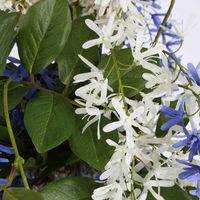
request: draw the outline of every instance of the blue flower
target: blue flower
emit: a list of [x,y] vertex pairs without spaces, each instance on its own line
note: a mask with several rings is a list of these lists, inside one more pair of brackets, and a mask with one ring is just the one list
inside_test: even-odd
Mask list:
[[200,198],[200,166],[190,163],[180,160],[177,159],[178,162],[187,166],[189,167],[183,167],[184,172],[182,172],[179,174],[179,178],[183,180],[186,179],[188,181],[197,181],[197,186],[196,190],[189,190],[190,194],[197,196]]
[[[25,78],[25,79],[29,79],[29,73],[26,69],[25,70],[22,66],[20,62],[21,61],[13,57],[8,57],[8,60],[11,61],[12,64],[10,68],[8,64],[8,66],[5,70],[3,74],[5,76],[10,77],[13,81],[18,82],[19,82]],[[16,64],[19,64],[19,66],[14,65]]]
[[189,181],[200,180],[200,166],[190,163],[187,162],[182,160],[177,159],[178,162],[187,166],[189,167],[185,167],[183,168],[184,172],[182,172],[179,174],[179,178],[183,180],[184,179],[188,180]]
[[199,86],[200,86],[200,79],[195,67],[194,66],[192,63],[188,63],[188,65],[187,66],[190,73],[192,77],[189,78],[194,82]]
[[197,181],[197,186],[196,190],[190,190],[189,193],[194,196],[198,196],[196,197],[200,198],[200,181]]
[[48,89],[52,89],[53,91],[54,87],[54,83],[52,79],[50,78],[53,76],[58,76],[58,71],[56,70],[52,70],[44,69],[40,74],[40,81],[43,81],[47,87]]
[[13,129],[15,133],[16,134],[20,132],[24,129],[24,114],[22,110],[22,108],[20,104],[19,104],[13,108],[10,112],[10,116],[12,121],[12,125],[13,123],[14,125]]
[[182,100],[182,101],[179,106],[178,110],[176,110],[170,107],[163,106],[160,111],[165,114],[166,117],[169,118],[170,118],[170,120],[161,126],[161,130],[167,130],[171,128],[173,126],[179,123],[184,127],[184,116],[183,105],[185,101],[186,100]]
[[184,134],[185,132],[186,139],[182,140],[178,142],[173,145],[174,148],[189,146],[190,147],[190,151],[188,160],[191,162],[192,162],[194,156],[197,151],[200,153],[200,135],[196,129],[193,129],[191,134],[190,135],[186,129],[184,129]]
[[0,178],[0,186],[2,186],[6,184],[7,182],[7,180],[5,179]]
[[[14,154],[14,152],[13,148],[5,146],[0,144],[0,151],[1,153],[10,154],[10,155]],[[4,158],[0,157],[0,163],[7,163],[10,161],[6,158]]]

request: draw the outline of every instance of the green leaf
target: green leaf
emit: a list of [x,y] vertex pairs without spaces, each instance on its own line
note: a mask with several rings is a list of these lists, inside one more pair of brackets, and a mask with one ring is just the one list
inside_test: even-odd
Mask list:
[[0,36],[1,34],[0,41],[0,73],[2,73],[5,68],[6,64],[7,58],[8,57],[10,52],[13,45],[13,41],[17,33],[15,30],[15,27],[18,21],[19,17],[19,13],[9,13],[2,11],[0,11]]
[[[161,195],[165,198],[163,199],[170,200],[196,200],[196,197],[194,197],[190,195],[185,191],[181,189],[178,185],[173,186],[175,187],[165,188],[161,188]],[[149,192],[149,196],[148,194],[147,200],[155,200],[155,199]]]
[[87,58],[93,63],[97,63],[98,59],[98,49],[96,46],[86,50],[82,48],[82,44],[87,41],[96,37],[96,36],[93,31],[86,26],[85,21],[87,18],[91,18],[89,16],[85,16],[77,19],[73,22],[72,26],[72,30],[69,37],[64,49],[61,54],[57,59],[58,66],[59,70],[59,76],[62,83],[66,84],[66,85],[70,83],[74,75],[83,72],[89,68],[85,66],[83,62],[80,62],[80,60],[78,56],[78,54],[80,54]]
[[[12,83],[9,85],[8,92],[8,102],[9,110],[13,109],[14,107],[22,101],[23,97],[27,91],[28,90],[27,88],[22,86],[21,84],[16,83]],[[0,113],[3,113],[3,84],[1,84],[0,87]]]
[[76,132],[75,116],[74,111],[71,105],[63,97],[57,96],[47,92],[40,92],[29,101],[25,110],[25,115],[24,122],[30,136],[34,145],[39,153],[43,153],[59,145],[70,137],[72,133]]
[[34,192],[30,190],[28,190],[24,188],[9,188],[4,191],[3,200],[44,200],[44,199],[40,193]]
[[18,43],[20,59],[24,67],[34,74],[39,72],[43,69],[55,59],[60,53],[64,47],[71,29],[71,17],[69,8],[66,0],[42,0],[37,3],[29,9],[28,13],[26,14],[22,20],[19,32]]
[[67,177],[67,178],[57,181],[51,183],[46,186],[41,192],[44,198],[44,200],[91,200],[91,196],[93,192],[94,189],[98,187],[99,184],[96,183],[91,179],[84,177]]
[[[88,122],[85,120],[79,122],[80,127],[80,131],[76,134],[72,135],[69,140],[69,142],[71,149],[74,153],[76,155],[81,159],[87,163],[92,167],[98,170],[103,170],[105,166],[110,159],[114,151],[114,148],[108,145],[105,140],[110,139],[116,141],[118,140],[118,135],[116,131],[115,131],[108,133],[101,132],[101,137],[99,141],[97,138],[97,123],[95,123],[87,128],[84,133],[81,133],[82,129],[82,127]],[[102,119],[101,122],[100,126],[100,130],[110,121]]]
[[129,98],[134,96],[145,89],[145,83],[146,81],[142,78],[142,74],[148,71],[141,66],[136,66],[136,65],[133,61],[133,59],[130,48],[126,48],[128,49],[123,49],[116,52],[115,54],[116,60],[114,61],[112,56],[110,55],[103,58],[101,64],[100,62],[99,68],[103,68],[105,77],[110,77],[108,78],[110,86],[114,89],[115,92],[118,92],[118,85],[119,87],[118,81],[118,77],[116,74],[116,64],[119,69],[121,78],[123,86],[133,87],[131,88],[124,87],[124,92],[126,97],[130,97]]

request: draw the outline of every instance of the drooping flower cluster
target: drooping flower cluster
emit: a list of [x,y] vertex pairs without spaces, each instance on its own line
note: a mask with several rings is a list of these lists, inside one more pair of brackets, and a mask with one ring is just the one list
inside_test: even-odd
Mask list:
[[[199,88],[200,79],[198,73],[195,69],[192,64],[188,64],[188,69],[184,68],[179,62],[179,60],[173,52],[172,46],[177,45],[181,45],[182,36],[174,21],[168,22],[165,27],[161,27],[161,21],[159,17],[166,16],[163,14],[151,14],[149,7],[154,10],[159,8],[155,1],[145,1],[127,0],[125,1],[116,0],[112,1],[95,1],[94,9],[96,9],[97,15],[95,22],[87,18],[86,25],[98,35],[98,38],[90,40],[82,45],[86,49],[96,45],[102,45],[102,51],[107,52],[111,57],[115,52],[112,50],[117,46],[130,47],[135,65],[148,70],[141,76],[145,81],[146,92],[139,92],[140,100],[127,98],[123,92],[123,83],[119,82],[119,91],[113,91],[108,82],[109,77],[104,78],[104,72],[94,66],[87,60],[81,56],[80,57],[90,68],[90,72],[83,74],[77,75],[73,78],[75,83],[82,82],[86,84],[76,90],[77,101],[82,107],[76,110],[76,114],[83,114],[88,117],[88,121],[83,130],[83,131],[94,122],[98,121],[97,135],[100,140],[100,120],[102,116],[107,118],[112,121],[103,127],[103,132],[110,132],[115,130],[119,136],[119,142],[108,140],[106,141],[109,145],[115,148],[115,152],[105,167],[105,172],[100,176],[100,180],[104,181],[105,185],[95,190],[92,196],[94,200],[113,199],[130,199],[145,200],[150,193],[156,199],[161,200],[165,198],[161,196],[160,189],[163,187],[171,187],[178,183],[181,187],[194,186],[194,184],[183,180],[193,181],[197,181],[197,189],[189,192],[192,194],[200,197],[199,193],[199,169],[195,155],[200,152],[199,134],[199,130],[196,126],[194,118],[198,116],[199,110],[198,100],[200,91]],[[164,29],[161,32],[163,45],[158,42],[151,44],[153,32],[158,32],[160,27]],[[155,29],[149,26],[149,18],[146,17],[145,11],[148,11],[154,23]],[[164,113],[169,120],[159,126],[158,122]],[[158,132],[167,131],[163,137],[157,137]],[[184,168],[185,172],[181,172],[183,163],[191,168]],[[181,160],[186,158],[187,154],[189,163]],[[193,128],[190,132],[188,129],[188,124]],[[158,66],[157,60],[160,60],[160,66]],[[195,164],[191,163],[195,158]]]
[[[141,93],[142,99],[141,101],[133,100],[115,94],[108,84],[108,80],[104,78],[102,71],[94,66],[84,58],[80,55],[80,59],[90,66],[90,72],[74,76],[74,83],[86,82],[87,84],[77,89],[75,94],[79,97],[76,101],[83,107],[76,110],[76,114],[84,114],[88,117],[88,121],[83,130],[83,131],[94,122],[98,121],[97,135],[100,140],[100,133],[99,126],[101,117],[105,117],[109,119],[117,119],[103,127],[103,132],[110,132],[116,129],[120,137],[118,143],[111,140],[107,140],[108,145],[115,147],[115,152],[105,168],[105,172],[100,177],[101,181],[105,181],[106,185],[95,190],[93,195],[93,199],[129,199],[133,192],[136,199],[146,199],[149,191],[157,199],[164,199],[160,196],[160,192],[156,192],[152,187],[170,187],[174,185],[176,180],[178,171],[180,171],[180,167],[174,166],[172,164],[172,158],[166,157],[165,152],[170,150],[172,143],[170,139],[171,133],[164,138],[156,138],[155,132],[157,120],[159,116],[160,105],[152,100],[158,96],[152,97],[148,94]],[[141,177],[141,171],[145,171],[146,175],[145,177]],[[168,90],[163,94],[162,90],[162,95],[168,96]],[[170,178],[167,174],[168,171],[172,172]],[[162,83],[156,81],[157,86],[162,85]],[[142,185],[144,189],[137,187]]]

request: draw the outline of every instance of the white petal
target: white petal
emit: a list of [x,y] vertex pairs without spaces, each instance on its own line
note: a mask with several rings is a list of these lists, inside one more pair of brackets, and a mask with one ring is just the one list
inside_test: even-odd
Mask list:
[[92,63],[81,55],[80,54],[78,55],[80,59],[94,71],[100,71],[97,67],[92,64]]
[[88,19],[86,19],[85,22],[88,27],[95,32],[101,37],[103,36],[103,32],[101,30],[92,20]]
[[101,38],[97,38],[99,39],[93,39],[86,42],[82,45],[83,50],[84,49],[87,49],[100,44],[103,42]]
[[103,131],[106,132],[110,132],[116,129],[117,129],[123,125],[123,122],[121,121],[116,121],[118,122],[114,122],[107,124],[108,125],[104,126]]
[[96,116],[94,118],[86,123],[82,130],[82,133],[84,133],[87,128],[92,124],[98,120],[99,118],[100,117]]
[[120,118],[125,119],[126,117],[125,111],[122,106],[120,102],[119,103],[119,99],[115,98],[112,98],[112,104],[116,111],[120,116]]

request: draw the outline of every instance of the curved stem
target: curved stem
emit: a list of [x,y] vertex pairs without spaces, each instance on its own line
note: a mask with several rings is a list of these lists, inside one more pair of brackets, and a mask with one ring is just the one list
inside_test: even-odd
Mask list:
[[69,87],[70,86],[66,85],[65,86],[62,92],[63,95],[66,95]]
[[17,170],[15,165],[14,163],[11,169],[10,173],[7,179],[7,181],[5,185],[0,186],[0,191],[4,191],[3,190],[7,189],[7,187],[9,187],[12,183],[14,179],[15,175],[16,177]]
[[115,52],[116,51],[112,50],[111,54],[113,61],[114,66],[116,70],[116,73],[118,78],[119,86],[119,91],[118,89],[119,94],[123,97],[122,98],[125,108],[126,113],[128,113],[128,110],[127,105],[125,100],[124,89],[123,91],[123,86],[121,78],[120,71],[118,67],[117,61],[116,57]]
[[152,45],[155,46],[157,43],[160,36],[162,32],[162,27],[165,26],[172,11],[175,3],[175,0],[171,0],[171,2],[168,10],[160,27],[159,30],[156,35]]
[[55,92],[57,91],[50,90],[46,88],[40,86],[36,84],[34,84],[30,82],[26,81],[22,81],[21,83],[29,87],[34,87],[38,89],[39,90],[48,92],[54,95],[63,97],[65,99],[70,103],[73,105],[80,107],[82,107],[81,105],[74,101],[69,98],[63,94],[61,93]]
[[185,72],[184,66],[182,66],[175,56],[167,51],[164,50],[163,53],[166,54],[174,60],[176,65],[179,67],[182,72],[187,74],[186,70]]
[[8,132],[11,142],[13,149],[14,149],[15,159],[14,165],[19,169],[22,179],[23,183],[25,188],[30,189],[29,186],[25,173],[23,167],[24,162],[23,158],[19,155],[19,153],[16,142],[12,128],[9,114],[8,103],[8,87],[11,80],[9,80],[4,84],[3,95],[4,113],[5,118],[8,131]]

